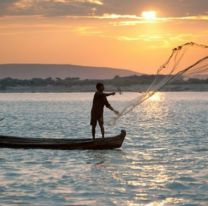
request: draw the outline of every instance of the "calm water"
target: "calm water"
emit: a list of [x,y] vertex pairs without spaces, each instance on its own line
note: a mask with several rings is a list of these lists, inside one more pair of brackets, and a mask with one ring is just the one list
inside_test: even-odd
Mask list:
[[[114,128],[106,126],[106,135],[118,134],[122,128],[127,130],[127,136],[122,148],[118,150],[98,151],[69,151],[0,149],[0,201],[1,205],[105,205],[126,205],[133,206],[137,205],[158,206],[181,205],[185,206],[208,205],[208,93],[160,93],[149,101],[141,105],[130,114],[122,118]],[[90,136],[89,117],[93,93],[80,93],[66,94],[0,94],[0,116],[5,118],[0,124],[1,134],[33,137],[72,138],[86,138]],[[121,96],[115,96],[108,99],[113,105],[119,109],[129,100],[135,97],[136,93],[125,93]],[[106,123],[112,114],[106,110]],[[97,130],[98,136],[101,132]]]

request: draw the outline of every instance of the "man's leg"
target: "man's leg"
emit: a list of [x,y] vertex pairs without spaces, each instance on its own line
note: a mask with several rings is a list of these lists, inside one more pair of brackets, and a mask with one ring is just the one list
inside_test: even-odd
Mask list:
[[103,118],[101,118],[100,120],[99,118],[99,122],[98,120],[101,131],[102,137],[103,139],[104,137],[105,132],[104,127]]
[[91,129],[92,134],[92,138],[95,139],[95,135],[96,131],[97,120],[94,118],[93,117],[91,114],[91,119],[90,124],[92,127],[92,131]]
[[92,136],[94,140],[95,138],[95,131],[96,125],[92,125]]

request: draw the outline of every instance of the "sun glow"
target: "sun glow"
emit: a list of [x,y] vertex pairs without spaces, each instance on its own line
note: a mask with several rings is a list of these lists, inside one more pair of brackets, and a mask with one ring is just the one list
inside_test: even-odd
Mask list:
[[156,11],[143,11],[141,15],[143,18],[144,19],[149,21],[156,20],[157,16],[156,15]]

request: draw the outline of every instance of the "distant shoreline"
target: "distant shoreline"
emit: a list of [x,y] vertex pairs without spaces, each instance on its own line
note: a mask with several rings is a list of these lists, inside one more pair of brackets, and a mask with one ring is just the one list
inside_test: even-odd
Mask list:
[[[140,76],[135,75],[131,76],[122,77],[116,76],[112,79],[103,79],[99,80],[93,79],[86,79],[82,80],[78,78],[73,78],[69,77],[64,79],[58,78],[48,78],[44,79],[40,78],[24,79],[25,80],[8,78],[0,79],[0,93],[24,93],[26,92],[35,93],[45,92],[46,93],[51,92],[55,93],[72,92],[93,92],[96,90],[95,85],[99,82],[103,82],[107,91],[111,91],[140,92],[145,92],[155,80],[156,76],[158,81],[155,86],[160,88],[160,82],[168,76],[164,75],[158,75],[160,76],[152,75],[142,75]],[[208,79],[192,78],[186,80],[178,78],[180,79],[170,82],[163,87],[160,91],[208,91]]]
[[[59,86],[33,86],[31,87],[27,86],[23,86],[9,87],[2,89],[0,89],[0,93],[63,93],[86,92],[94,92],[95,90],[95,85],[84,85],[86,86],[79,85],[81,86],[78,85],[69,87]],[[208,84],[186,84],[182,85],[180,84],[178,85],[174,84],[172,85],[167,85],[162,89],[159,91],[164,92],[208,92]],[[146,91],[149,85],[140,85],[122,86],[118,88],[114,86],[110,85],[105,85],[106,89],[106,91],[111,91],[120,92],[118,91],[125,92],[137,92],[141,93]]]

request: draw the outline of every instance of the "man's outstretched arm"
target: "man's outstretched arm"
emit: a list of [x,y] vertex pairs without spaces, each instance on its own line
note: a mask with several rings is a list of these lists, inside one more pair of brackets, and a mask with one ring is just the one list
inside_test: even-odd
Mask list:
[[119,113],[120,112],[116,110],[110,105],[108,108],[114,112],[114,113],[118,115]]
[[120,113],[112,107],[107,100],[106,98],[106,104],[105,104],[107,108],[108,108],[114,112],[114,113],[118,115]]
[[[112,107],[109,103],[105,95],[104,95],[103,99],[105,106],[111,110],[116,114],[118,115],[120,113]],[[111,93],[110,92],[110,94],[111,94]]]
[[106,96],[105,97],[117,94],[114,92],[110,93],[102,93]]

